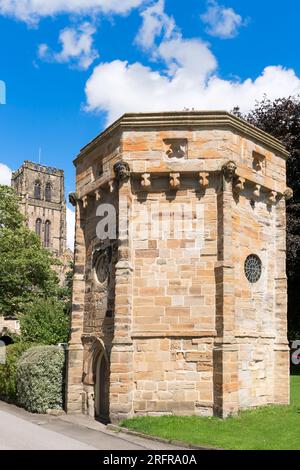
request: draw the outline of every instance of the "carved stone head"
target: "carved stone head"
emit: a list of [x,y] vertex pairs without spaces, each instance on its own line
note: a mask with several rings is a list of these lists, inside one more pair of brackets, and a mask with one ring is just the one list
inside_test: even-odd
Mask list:
[[123,181],[129,178],[130,174],[130,170],[129,166],[127,162],[119,161],[121,162],[117,162],[114,166],[114,170],[116,177],[117,180],[119,181]]
[[288,187],[284,193],[284,196],[287,201],[292,199],[294,195],[292,188],[290,188]]
[[233,180],[234,179],[237,167],[235,163],[236,162],[230,161],[223,165],[222,170],[225,180],[229,182]]
[[76,204],[78,199],[77,194],[73,192],[74,193],[70,193],[69,196],[69,200],[70,204],[74,207],[76,207]]

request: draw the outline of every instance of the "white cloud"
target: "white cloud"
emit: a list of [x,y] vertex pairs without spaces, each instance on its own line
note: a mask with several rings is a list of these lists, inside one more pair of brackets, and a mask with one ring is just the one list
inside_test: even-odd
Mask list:
[[41,18],[63,13],[80,15],[85,14],[96,14],[100,12],[122,14],[128,13],[132,9],[138,7],[145,1],[143,0],[1,0],[0,5],[0,14],[14,17],[17,19],[30,23],[35,23]]
[[6,185],[10,186],[11,185],[11,181],[12,171],[7,165],[0,163],[0,184],[2,185]]
[[243,81],[221,79],[217,74],[217,62],[206,45],[197,41],[179,39],[161,43],[159,52],[168,65],[168,73],[160,73],[139,63],[130,64],[125,61],[116,60],[109,63],[103,63],[96,67],[86,84],[87,110],[92,111],[103,111],[107,113],[107,125],[126,112],[154,112],[170,110],[181,110],[185,108],[206,109],[224,109],[229,111],[238,105],[244,113],[254,107],[256,100],[261,100],[265,94],[272,100],[280,97],[300,94],[300,80],[292,69],[286,69],[281,66],[269,66],[264,69],[261,75],[253,79],[249,78]]
[[[126,112],[151,112],[171,110],[182,110],[186,108],[203,109],[224,109],[229,111],[237,105],[245,112],[254,107],[256,101],[262,99],[266,94],[270,100],[280,97],[300,94],[300,80],[292,69],[286,69],[279,65],[267,66],[258,77],[250,78],[243,81],[237,79],[229,80],[222,79],[218,74],[218,65],[217,60],[210,49],[210,45],[198,39],[185,39],[173,20],[164,13],[164,0],[159,0],[141,13],[143,20],[142,27],[138,34],[136,41],[155,58],[165,63],[166,67],[165,71],[155,71],[150,67],[139,62],[133,63],[118,60],[98,65],[94,70],[86,84],[86,96],[87,100],[86,109],[90,111],[103,111],[107,113],[107,124]],[[156,44],[158,36],[161,42]],[[172,27],[166,28],[170,23]]]
[[89,22],[85,22],[78,27],[78,29],[72,28],[66,28],[60,32],[59,41],[63,47],[59,53],[52,52],[46,44],[42,44],[39,46],[38,53],[40,59],[48,61],[52,61],[60,63],[76,63],[80,69],[87,69],[99,56],[93,45],[93,36],[97,29]]
[[206,32],[211,35],[217,37],[224,39],[232,38],[236,36],[238,32],[239,27],[243,26],[244,24],[243,18],[238,14],[231,8],[227,8],[218,4],[216,0],[208,0],[208,9],[201,17],[202,20],[207,26]]
[[176,29],[176,25],[173,17],[168,16],[164,11],[165,5],[165,0],[158,0],[157,2],[153,3],[147,8],[141,12],[141,16],[143,20],[142,25],[137,35],[136,39],[136,43],[145,49],[150,49],[154,46],[156,38],[164,34],[165,39],[169,39],[174,33]]
[[66,214],[67,228],[67,247],[74,251],[75,228],[75,212],[68,207],[67,208]]
[[209,76],[217,67],[217,62],[214,56],[210,50],[207,44],[198,39],[183,39],[181,35],[177,35],[177,37],[168,41],[164,40],[159,46],[156,53],[164,60],[168,68],[168,73],[171,77],[174,85],[180,83],[186,87],[190,84],[194,84],[196,79],[202,82],[206,80]]

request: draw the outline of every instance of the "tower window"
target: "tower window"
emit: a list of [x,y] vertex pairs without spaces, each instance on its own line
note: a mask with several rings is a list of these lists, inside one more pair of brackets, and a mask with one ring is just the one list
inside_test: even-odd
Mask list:
[[45,233],[44,246],[46,247],[50,247],[51,227],[51,223],[48,219],[45,223]]
[[41,219],[37,219],[36,222],[35,227],[35,231],[38,236],[41,237],[41,233],[42,221]]
[[37,181],[35,182],[34,191],[34,195],[35,199],[41,199],[41,185],[39,181]]
[[49,183],[46,184],[45,193],[45,197],[46,201],[50,202],[51,200],[51,184]]

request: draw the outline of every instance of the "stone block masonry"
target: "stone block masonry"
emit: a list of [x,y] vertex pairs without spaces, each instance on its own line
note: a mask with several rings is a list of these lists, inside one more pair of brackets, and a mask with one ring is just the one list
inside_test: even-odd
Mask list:
[[34,163],[26,160],[19,169],[12,174],[12,185],[20,199],[20,209],[25,217],[28,228],[37,233],[41,239],[42,245],[56,256],[61,258],[63,265],[66,254],[66,206],[64,188],[64,171],[55,168]]
[[[116,422],[132,416],[185,415],[226,417],[237,414],[239,410],[263,405],[289,403],[289,353],[287,340],[285,250],[285,199],[291,195],[286,186],[286,151],[277,140],[239,119],[224,112],[184,112],[180,113],[126,114],[84,148],[76,160],[76,193],[72,198],[76,211],[75,275],[73,294],[72,331],[69,352],[66,401],[68,412],[85,413],[103,420]],[[102,230],[115,235],[99,237]]]

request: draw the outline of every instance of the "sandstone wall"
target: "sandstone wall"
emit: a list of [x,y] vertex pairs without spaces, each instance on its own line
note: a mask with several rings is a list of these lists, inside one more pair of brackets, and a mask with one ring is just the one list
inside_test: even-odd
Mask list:
[[[156,115],[136,115],[123,118],[124,128],[116,123],[83,150],[77,160],[77,186],[76,263],[73,298],[72,333],[69,355],[68,405],[71,412],[83,410],[93,416],[96,371],[95,360],[103,351],[110,367],[109,376],[110,419],[114,421],[135,415],[177,414],[230,416],[240,409],[271,403],[288,403],[288,353],[286,333],[285,215],[284,193],[286,189],[284,151],[278,142],[241,122],[222,126],[215,115],[216,129],[204,124],[193,129],[192,116],[188,115],[185,127],[174,116]],[[98,220],[96,210],[99,203],[112,204],[117,214],[117,241],[99,245],[95,230]],[[245,278],[244,263],[249,254],[257,254],[262,262],[262,277],[253,285]],[[107,277],[100,282],[96,276],[95,253],[110,247],[112,252]],[[186,225],[179,227],[179,222],[178,208],[188,212]],[[118,175],[114,165],[121,160],[125,176]],[[236,167],[232,175],[225,164],[233,159]],[[81,403],[75,400],[80,392],[82,396]],[[171,130],[169,120],[175,119]]]
[[[194,190],[183,189],[175,194],[162,192],[150,193],[145,201],[141,201],[138,193],[133,200],[132,211],[134,264],[133,273],[133,305],[132,309],[134,346],[133,360],[135,369],[134,378],[134,413],[174,412],[202,414],[203,410],[212,412],[213,400],[212,363],[212,346],[215,333],[215,275],[214,270],[217,254],[216,237],[217,227],[216,194],[215,181],[205,193],[197,196]],[[184,181],[187,187],[195,186],[195,181],[191,178]],[[167,188],[167,181],[159,182]],[[177,239],[179,230],[182,237]],[[185,220],[182,210],[186,210]]]

